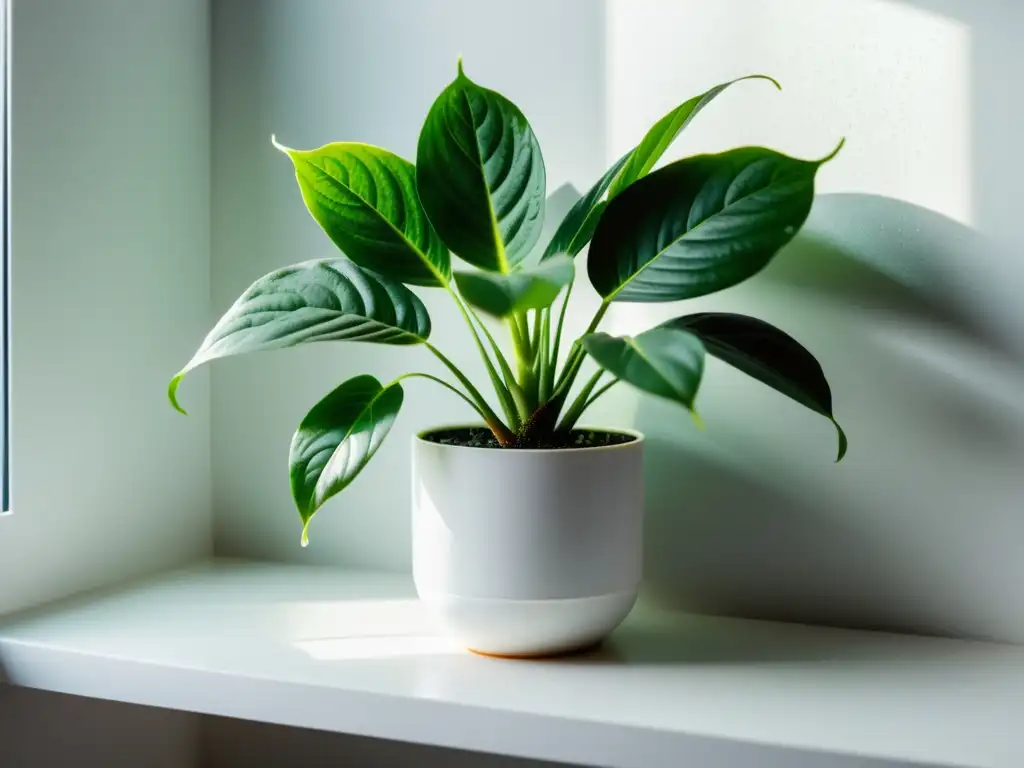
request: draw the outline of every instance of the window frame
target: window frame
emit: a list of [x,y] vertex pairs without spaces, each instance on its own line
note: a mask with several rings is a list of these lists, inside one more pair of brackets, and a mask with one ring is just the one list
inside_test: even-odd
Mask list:
[[10,241],[10,120],[11,90],[10,85],[11,59],[11,0],[0,0],[0,109],[0,516],[10,512],[10,384],[9,380],[10,364]]

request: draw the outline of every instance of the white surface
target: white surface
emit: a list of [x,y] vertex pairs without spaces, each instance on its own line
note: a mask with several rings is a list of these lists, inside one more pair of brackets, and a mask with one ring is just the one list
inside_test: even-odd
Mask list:
[[0,613],[185,562],[209,553],[211,545],[209,426],[205,374],[199,373],[188,394],[200,418],[184,419],[166,404],[166,383],[207,329],[210,305],[208,12],[204,0],[31,0],[13,3],[11,222],[12,250],[11,486],[13,514],[0,520]]
[[414,436],[412,440],[413,577],[419,595],[447,629],[467,647],[487,653],[509,655],[540,655],[591,646],[622,622],[636,598],[641,578],[643,547],[643,437],[635,433],[632,443],[555,452],[531,450],[501,451],[444,445]]
[[524,662],[482,659],[455,648],[430,631],[407,578],[300,567],[227,563],[169,575],[156,581],[18,618],[0,627],[0,658],[10,680],[25,686],[275,723],[584,764],[635,767],[692,764],[707,768],[823,768],[906,764],[1014,768],[1024,764],[1020,714],[1024,709],[1024,651],[1021,647],[822,629],[739,620],[675,616],[639,609],[600,651],[565,661]]

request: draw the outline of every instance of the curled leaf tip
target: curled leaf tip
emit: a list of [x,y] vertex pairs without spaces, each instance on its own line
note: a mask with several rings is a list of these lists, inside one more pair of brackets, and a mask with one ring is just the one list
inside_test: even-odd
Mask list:
[[276,134],[272,134],[271,138],[271,142],[274,147],[281,152],[287,154],[289,154],[294,150],[280,143],[276,138]]
[[770,76],[762,74],[752,74],[742,79],[762,79],[770,82],[778,89],[776,90],[782,91],[783,89],[780,83],[774,78]]
[[703,421],[698,412],[694,409],[690,409],[690,413],[694,423],[699,430],[703,432],[706,431],[705,425]]
[[309,546],[308,527],[308,521],[303,526],[301,537],[300,541],[301,547],[305,548]]
[[838,441],[838,449],[836,463],[839,463],[843,459],[847,452],[848,446],[848,441],[844,431],[838,422],[838,421],[833,418],[831,420],[837,431]]
[[457,74],[461,77],[465,77],[463,66],[463,57],[460,53],[457,60]]
[[822,165],[834,159],[844,146],[847,138],[842,137],[836,146],[828,155],[817,161],[817,165]]
[[167,395],[171,405],[180,413],[187,416],[188,414],[179,403],[176,395],[179,384],[184,374],[180,373],[169,382]]

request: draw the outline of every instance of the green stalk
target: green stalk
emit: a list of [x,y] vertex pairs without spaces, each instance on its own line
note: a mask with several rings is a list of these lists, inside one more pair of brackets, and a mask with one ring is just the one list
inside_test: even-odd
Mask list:
[[600,370],[585,386],[564,416],[558,428],[559,432],[571,430],[582,415],[597,399],[618,383],[620,379],[614,379],[596,390],[592,396],[586,397],[604,372]]
[[472,383],[451,360],[442,353],[431,343],[425,342],[426,347],[449,369],[466,389],[470,396],[476,404],[487,425],[491,429],[499,443],[504,447],[511,446],[515,441],[515,436],[493,411],[486,400]]
[[480,355],[484,362],[490,379],[506,417],[511,422],[515,422],[519,418],[515,403],[511,394],[500,378],[478,334],[471,318],[465,306],[462,301],[450,286],[445,287],[457,305],[472,335]]
[[[463,302],[457,295],[453,294],[463,310],[464,314],[470,316],[483,333],[491,348],[500,369],[505,387],[511,398],[511,408],[503,406],[513,431],[518,431],[522,423],[530,412],[525,396],[514,375],[501,349],[485,324],[473,308]],[[498,392],[499,398],[503,396]]]
[[606,299],[596,313],[588,327],[579,339],[575,341],[572,348],[555,390],[555,395],[568,392],[585,358],[585,354],[581,342],[582,337],[594,332],[608,310],[610,304]]
[[553,389],[554,377],[557,370],[561,339],[562,338],[565,319],[574,283],[574,280],[567,287],[563,303],[560,311],[552,347],[550,370],[550,375],[552,379],[550,389]]
[[550,311],[546,309],[541,311],[540,323],[541,327],[540,346],[537,357],[539,363],[536,368],[539,385],[538,400],[541,404],[547,402],[550,397],[553,386],[553,363],[550,357]]
[[477,404],[468,396],[456,387],[440,378],[427,373],[417,372],[403,374],[392,381],[392,384],[396,384],[404,380],[411,378],[423,378],[434,382],[444,387],[458,396],[468,404],[479,415],[486,420],[486,417]]

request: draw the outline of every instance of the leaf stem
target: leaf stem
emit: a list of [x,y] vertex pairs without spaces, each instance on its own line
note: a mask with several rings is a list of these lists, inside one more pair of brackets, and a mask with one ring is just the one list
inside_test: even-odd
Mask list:
[[595,331],[609,308],[610,302],[606,299],[595,314],[586,330],[573,344],[570,353],[555,390],[555,395],[567,390],[571,387],[586,355],[580,342],[583,337]]
[[510,392],[499,376],[480,338],[466,305],[449,285],[445,288],[456,304],[473,337],[479,353],[486,367],[490,379],[506,417],[509,421],[515,423],[520,418],[517,412],[516,404]]
[[550,381],[548,385],[549,390],[554,390],[554,378],[557,370],[560,347],[567,310],[575,280],[573,280],[567,287],[557,324],[551,352],[551,359],[549,369],[549,375]]
[[530,409],[527,403],[525,394],[516,379],[507,360],[501,350],[495,339],[483,321],[471,307],[467,305],[467,309],[483,333],[491,348],[500,368],[505,385],[512,398],[516,412],[509,416],[510,425],[513,431],[518,431],[524,421],[529,415]]
[[480,416],[486,420],[486,416],[477,404],[466,394],[448,382],[440,378],[427,373],[419,372],[405,373],[393,380],[392,384],[396,384],[404,380],[411,378],[423,378],[434,382],[444,387],[458,396],[472,407]]
[[515,436],[493,411],[479,391],[454,363],[429,342],[425,342],[426,347],[449,369],[466,389],[478,407],[487,425],[491,429],[499,443],[506,447],[515,442]]
[[572,428],[584,411],[589,400],[590,395],[605,372],[603,369],[599,369],[587,382],[582,388],[566,412],[561,422],[558,427],[558,431],[566,431]]

